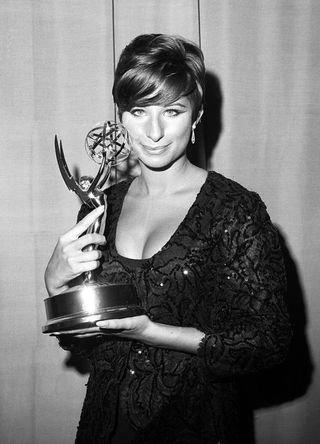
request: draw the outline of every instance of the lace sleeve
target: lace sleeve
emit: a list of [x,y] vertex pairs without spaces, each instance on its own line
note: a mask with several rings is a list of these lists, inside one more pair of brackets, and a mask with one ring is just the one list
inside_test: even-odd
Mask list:
[[283,297],[286,290],[286,280],[282,255],[276,228],[272,225],[264,204],[255,193],[250,193],[250,199],[246,199],[235,207],[230,217],[224,224],[221,242],[221,248],[226,259],[224,265],[219,271],[217,280],[219,299],[222,305],[221,315],[212,317],[204,338],[201,342],[198,351],[198,356],[202,358],[199,363],[207,370],[219,377],[223,377],[257,371],[274,365],[282,361],[286,355],[291,333]]

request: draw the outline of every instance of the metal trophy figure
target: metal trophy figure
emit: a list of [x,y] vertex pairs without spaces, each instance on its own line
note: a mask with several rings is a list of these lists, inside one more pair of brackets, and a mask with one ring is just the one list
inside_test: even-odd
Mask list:
[[[47,324],[41,328],[44,333],[69,333],[86,330],[94,329],[97,321],[113,318],[120,318],[139,315],[144,312],[139,304],[135,288],[132,284],[103,284],[95,282],[94,272],[85,272],[82,284],[69,289],[66,292],[44,299],[47,318]],[[65,159],[61,140],[55,136],[55,149],[58,165],[62,176],[68,189],[76,193],[84,203],[91,209],[105,204],[105,212],[86,232],[103,232],[107,208],[107,204],[103,188],[110,176],[111,168],[127,158],[130,152],[126,130],[121,124],[108,121],[98,125],[88,133],[85,144],[87,153],[100,167],[96,177],[82,176],[78,183],[70,173]],[[92,249],[96,247],[92,245],[86,248]]]

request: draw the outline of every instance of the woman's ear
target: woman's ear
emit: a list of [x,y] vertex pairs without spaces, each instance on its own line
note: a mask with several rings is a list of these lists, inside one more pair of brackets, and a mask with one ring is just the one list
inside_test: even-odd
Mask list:
[[198,114],[198,115],[192,126],[195,129],[198,124],[201,120],[204,110],[203,111],[203,106],[202,106],[199,111]]

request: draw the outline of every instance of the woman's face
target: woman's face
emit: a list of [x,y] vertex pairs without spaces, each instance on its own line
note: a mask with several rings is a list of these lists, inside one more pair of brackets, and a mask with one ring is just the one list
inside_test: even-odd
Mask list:
[[169,105],[154,105],[142,107],[134,107],[129,111],[122,112],[122,123],[128,131],[130,142],[133,150],[140,161],[149,168],[158,169],[163,169],[168,167],[186,155],[186,148],[190,138],[193,110],[190,102],[186,97],[182,97]]

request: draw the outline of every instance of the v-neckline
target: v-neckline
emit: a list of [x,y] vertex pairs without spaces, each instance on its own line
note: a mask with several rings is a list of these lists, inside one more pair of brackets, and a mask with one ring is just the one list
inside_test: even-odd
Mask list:
[[153,260],[163,251],[169,246],[185,224],[194,208],[197,205],[201,195],[209,180],[210,172],[207,172],[206,177],[199,190],[193,202],[190,206],[187,212],[184,217],[180,222],[175,230],[168,239],[162,247],[151,256],[146,258],[132,258],[124,256],[119,253],[117,249],[116,242],[116,237],[118,224],[122,210],[125,198],[128,192],[130,186],[135,178],[133,178],[127,181],[125,189],[123,191],[122,195],[119,199],[119,202],[116,209],[116,215],[114,219],[113,226],[113,234],[112,238],[113,248],[115,255],[127,262],[133,264],[145,263]]

